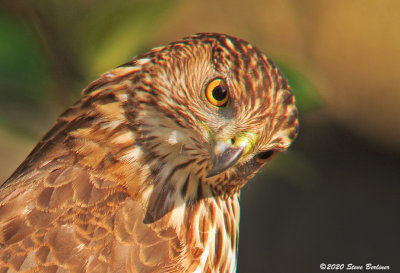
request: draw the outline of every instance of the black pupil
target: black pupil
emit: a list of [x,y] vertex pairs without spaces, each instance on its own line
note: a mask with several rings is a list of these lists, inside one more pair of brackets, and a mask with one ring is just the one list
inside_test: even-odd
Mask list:
[[220,101],[224,100],[227,95],[227,91],[226,87],[222,85],[219,85],[215,87],[212,92],[213,98],[218,101]]
[[271,155],[272,157],[273,151],[271,150],[269,151],[262,152],[258,154],[258,158],[262,160],[268,159]]

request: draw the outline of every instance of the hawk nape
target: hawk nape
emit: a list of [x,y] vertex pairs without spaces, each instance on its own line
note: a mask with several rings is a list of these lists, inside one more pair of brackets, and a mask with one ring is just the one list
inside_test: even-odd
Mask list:
[[273,62],[246,41],[222,34],[203,33],[157,48],[104,74],[85,89],[82,98],[59,117],[56,124],[43,138],[27,158],[0,189],[0,272],[202,272],[232,272],[236,271],[239,215],[239,191],[264,163],[278,152],[285,151],[296,136],[298,129],[297,113],[292,92],[286,80]]

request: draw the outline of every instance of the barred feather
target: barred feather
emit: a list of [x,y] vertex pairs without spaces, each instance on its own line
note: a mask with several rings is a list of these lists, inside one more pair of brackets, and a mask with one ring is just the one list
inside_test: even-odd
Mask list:
[[[263,151],[284,151],[295,137],[298,129],[297,114],[291,89],[277,67],[256,48],[244,41],[227,35],[206,33],[195,35],[154,50],[104,74],[84,90],[82,99],[62,114],[53,128],[48,132],[22,164],[0,189],[0,272],[235,272],[239,224],[239,190],[263,164],[256,156]],[[257,136],[255,143],[236,165],[215,176],[206,176],[213,165],[210,152],[215,137],[230,139],[240,132],[250,132]],[[207,82],[216,77],[224,77],[229,87],[230,103],[227,109],[219,110],[205,102],[204,92]]]

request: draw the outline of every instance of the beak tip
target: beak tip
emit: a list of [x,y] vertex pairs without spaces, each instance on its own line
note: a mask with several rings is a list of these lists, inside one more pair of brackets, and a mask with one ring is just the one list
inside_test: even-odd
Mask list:
[[217,170],[213,167],[208,173],[206,176],[206,178],[209,178],[214,176],[222,172],[223,171],[215,171]]
[[213,157],[213,166],[212,168],[206,176],[207,178],[212,177],[221,173],[234,165],[240,158],[243,153],[244,149],[244,147],[239,147],[225,146],[222,150],[219,148],[217,153],[214,149],[212,159]]
[[214,174],[210,172],[210,174],[209,172],[206,176],[206,178],[209,178],[215,175],[216,174]]

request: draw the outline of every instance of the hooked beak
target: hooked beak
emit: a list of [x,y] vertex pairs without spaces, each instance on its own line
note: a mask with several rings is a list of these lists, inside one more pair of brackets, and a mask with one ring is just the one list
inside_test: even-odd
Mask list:
[[238,161],[245,150],[246,146],[242,145],[238,146],[235,146],[231,144],[228,144],[223,141],[216,141],[213,146],[211,156],[213,163],[212,169],[208,173],[207,177],[211,177],[221,173],[234,165]]

